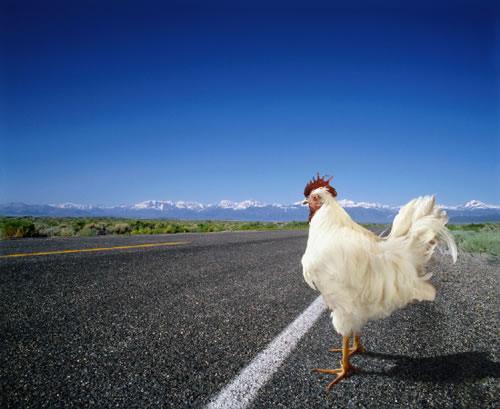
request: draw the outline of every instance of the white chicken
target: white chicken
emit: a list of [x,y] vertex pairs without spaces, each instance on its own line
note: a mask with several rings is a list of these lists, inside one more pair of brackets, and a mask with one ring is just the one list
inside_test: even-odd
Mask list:
[[[360,331],[367,321],[387,317],[394,311],[405,306],[413,300],[434,301],[436,290],[429,280],[431,274],[425,272],[425,265],[432,255],[439,240],[447,244],[454,262],[457,256],[456,246],[452,236],[445,226],[448,220],[447,214],[436,206],[434,196],[418,197],[401,208],[393,223],[389,237],[381,238],[354,222],[336,200],[336,191],[329,183],[331,179],[320,178],[319,174],[306,185],[304,192],[310,211],[309,219],[310,225],[307,247],[302,259],[303,275],[308,285],[322,294],[325,304],[332,310],[331,317],[334,328],[343,338],[343,346],[341,350],[343,354],[340,369],[314,369],[314,371],[338,375],[329,385],[328,389],[354,369],[348,357],[357,352],[365,352],[359,341]],[[353,347],[349,349],[349,340],[353,335]]]

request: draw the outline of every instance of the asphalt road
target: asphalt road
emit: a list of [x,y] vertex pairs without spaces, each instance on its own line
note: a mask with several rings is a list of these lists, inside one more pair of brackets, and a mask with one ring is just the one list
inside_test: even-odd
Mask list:
[[[153,243],[190,242],[178,245],[53,254],[0,259],[0,407],[67,407],[180,408],[203,407],[316,299],[317,294],[303,282],[300,261],[307,239],[307,231],[270,231],[192,234],[55,239],[27,239],[0,241],[0,255],[139,245]],[[313,367],[337,367],[338,356],[328,352],[328,348],[340,346],[340,337],[333,332],[328,313],[324,312],[252,403],[251,408],[381,407],[436,407],[499,407],[498,268],[483,259],[463,256],[456,266],[441,258],[432,268],[438,296],[434,303],[415,303],[382,321],[369,323],[361,335],[368,354],[352,358],[359,371],[339,383],[328,393],[326,388],[332,377],[310,372]]]

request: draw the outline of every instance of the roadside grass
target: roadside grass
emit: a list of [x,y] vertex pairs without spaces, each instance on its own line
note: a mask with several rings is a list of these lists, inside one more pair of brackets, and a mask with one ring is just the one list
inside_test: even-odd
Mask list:
[[480,223],[476,224],[454,225],[448,226],[454,237],[459,251],[470,253],[481,253],[489,255],[494,261],[498,261],[500,258],[500,223]]
[[454,231],[453,233],[458,249],[464,252],[471,253],[485,253],[497,260],[500,258],[500,230],[495,231],[483,231],[479,232],[469,231]]
[[189,232],[213,232],[247,230],[269,230],[292,229],[308,229],[308,222],[260,222],[216,221],[206,220],[202,221],[126,219],[104,218],[67,218],[45,217],[0,217],[0,234],[2,238],[41,237],[88,237],[113,234],[120,235],[153,234],[171,234]]

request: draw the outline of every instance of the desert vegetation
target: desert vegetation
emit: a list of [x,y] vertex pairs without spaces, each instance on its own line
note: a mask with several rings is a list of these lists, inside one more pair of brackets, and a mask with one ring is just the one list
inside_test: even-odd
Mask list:
[[448,225],[454,236],[457,246],[460,251],[471,253],[485,253],[493,257],[498,261],[500,258],[500,223],[481,223],[477,224],[455,225]]
[[[95,218],[63,218],[41,217],[0,217],[0,233],[2,238],[43,237],[88,237],[113,234],[129,235],[140,234],[170,234],[188,232],[213,232],[247,230],[308,229],[308,222],[260,222],[216,221],[149,220],[139,219]],[[482,223],[478,224],[448,225],[454,236],[458,247],[460,251],[472,253],[486,253],[496,258],[500,258],[500,223]],[[364,227],[374,227],[372,224],[365,224]]]
[[308,227],[307,222],[259,222],[213,221],[149,220],[102,218],[61,218],[39,217],[0,217],[0,230],[2,238],[43,237],[70,237],[74,236],[85,237],[114,234],[165,234],[191,232],[212,232],[246,230],[299,229]]

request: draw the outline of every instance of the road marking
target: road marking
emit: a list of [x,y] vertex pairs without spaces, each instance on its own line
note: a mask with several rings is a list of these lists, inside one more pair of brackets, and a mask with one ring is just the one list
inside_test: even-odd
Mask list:
[[46,252],[31,253],[21,254],[1,255],[0,258],[19,257],[41,255],[59,254],[66,253],[84,252],[101,251],[116,250],[120,249],[137,248],[145,247],[166,246],[186,244],[190,244],[192,242],[171,242],[167,243],[158,243],[138,245],[125,246],[121,246],[105,248],[80,249],[74,250],[66,250]]
[[319,296],[298,318],[282,331],[280,335],[273,340],[265,350],[258,354],[251,363],[240,372],[238,376],[217,395],[206,407],[206,409],[243,409],[248,407],[253,401],[257,395],[260,388],[268,382],[277,370],[294,349],[299,341],[309,330],[314,324],[326,308],[321,296]]

